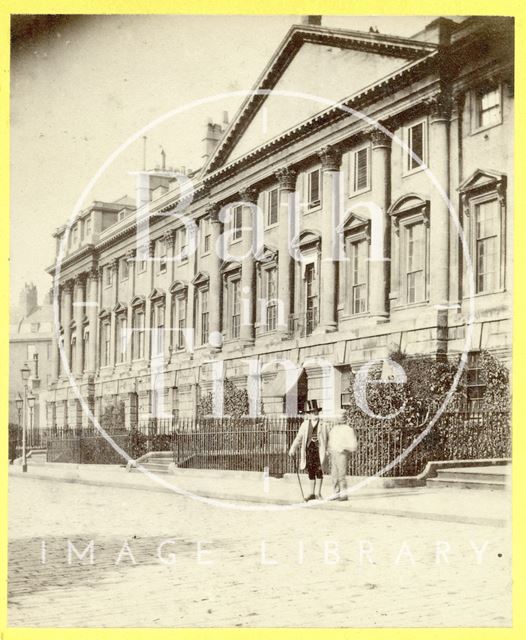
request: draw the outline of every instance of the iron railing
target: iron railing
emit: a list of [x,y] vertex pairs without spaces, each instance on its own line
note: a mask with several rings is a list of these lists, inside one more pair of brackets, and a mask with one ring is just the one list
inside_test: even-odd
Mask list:
[[[112,428],[111,437],[134,459],[150,451],[172,451],[175,465],[187,468],[264,471],[277,476],[295,471],[295,462],[288,455],[288,451],[298,431],[302,417],[262,417],[233,418],[173,418],[144,420],[130,430]],[[389,421],[377,420],[364,416],[353,425],[358,439],[358,449],[349,458],[349,475],[368,476],[379,474],[390,476],[413,476],[422,472],[430,460],[461,460],[511,457],[511,432],[509,411],[498,412],[444,413],[423,439],[419,439],[428,423],[416,417],[412,422],[402,418]],[[47,461],[115,463],[124,463],[124,459],[96,429],[63,428],[47,430]]]

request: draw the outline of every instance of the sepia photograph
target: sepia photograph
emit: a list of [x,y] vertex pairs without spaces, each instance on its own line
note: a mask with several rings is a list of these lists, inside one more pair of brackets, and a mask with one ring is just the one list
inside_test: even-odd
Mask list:
[[512,628],[512,412],[511,380],[514,295],[514,16],[500,14],[497,2],[492,15],[292,15],[190,14],[12,14],[10,21],[10,247],[8,444],[7,628],[323,629]]

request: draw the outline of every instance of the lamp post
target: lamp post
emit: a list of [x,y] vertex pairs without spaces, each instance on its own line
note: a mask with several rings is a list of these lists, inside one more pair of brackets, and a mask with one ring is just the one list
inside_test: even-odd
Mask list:
[[16,458],[17,449],[19,444],[20,431],[21,427],[21,415],[24,401],[22,397],[18,396],[15,401],[18,417],[18,425],[16,437],[16,441],[14,445],[14,452],[10,455],[12,455],[11,462]]
[[29,413],[29,423],[30,445],[31,447],[34,446],[34,428],[33,421],[35,401],[35,397],[32,395],[27,398]]
[[28,415],[28,385],[27,383],[29,379],[31,371],[27,364],[25,364],[21,371],[22,380],[24,384],[23,411],[22,440],[22,472],[27,472],[26,445],[27,419]]

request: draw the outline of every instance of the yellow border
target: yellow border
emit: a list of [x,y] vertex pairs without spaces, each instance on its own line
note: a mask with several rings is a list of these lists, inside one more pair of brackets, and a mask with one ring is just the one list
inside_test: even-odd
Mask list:
[[[524,145],[526,141],[526,120],[524,91],[526,83],[526,3],[517,0],[404,0],[289,0],[221,0],[29,0],[1,0],[0,7],[0,207],[3,222],[0,234],[1,256],[9,255],[8,219],[9,215],[9,38],[10,14],[96,13],[133,14],[299,14],[368,15],[513,15],[516,19],[516,82],[515,141],[516,175],[520,177],[526,169]],[[510,639],[526,636],[526,595],[523,542],[526,537],[523,490],[526,473],[523,461],[526,438],[526,417],[523,366],[522,359],[526,354],[526,293],[524,285],[526,253],[520,245],[521,239],[526,239],[526,192],[516,187],[515,246],[514,332],[513,347],[513,438],[514,454],[513,477],[513,534],[514,624],[512,629],[353,629],[346,630],[308,629],[40,629],[6,628],[7,613],[6,606],[7,548],[5,544],[0,547],[0,579],[3,589],[0,611],[0,637],[10,640],[128,638],[132,639],[181,637],[193,639],[218,638],[299,638],[303,640],[318,637],[370,639],[392,637],[406,640],[436,638]],[[7,497],[8,364],[9,307],[5,303],[9,294],[9,262],[5,256],[0,264],[0,289],[4,303],[0,307],[0,330],[4,339],[0,344],[1,424],[4,451],[0,454],[2,496]],[[3,542],[7,537],[7,500],[3,500],[1,509]],[[518,178],[515,184],[523,186]]]

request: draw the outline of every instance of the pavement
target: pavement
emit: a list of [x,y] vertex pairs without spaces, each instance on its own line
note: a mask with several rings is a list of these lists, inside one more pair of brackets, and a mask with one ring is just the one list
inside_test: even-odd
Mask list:
[[[210,503],[145,488],[152,480],[120,470],[72,469],[58,482],[58,467],[46,474],[32,466],[23,478],[15,469],[9,479],[8,623],[10,627],[159,627],[171,628],[256,627],[350,628],[379,627],[509,627],[512,622],[511,599],[511,536],[508,528],[353,511],[373,501],[384,502],[386,498],[362,494],[336,510],[320,505],[273,511],[233,509],[226,499]],[[479,502],[490,512],[489,496],[476,491],[454,492],[445,489],[440,495],[443,510],[447,501],[459,501],[470,514],[468,501]],[[244,501],[235,506],[263,507],[269,504]],[[107,484],[109,477],[128,484],[123,488]],[[403,499],[398,493],[387,498],[397,504]],[[506,501],[506,492],[499,492],[499,501]],[[306,633],[290,630],[292,638]],[[221,487],[227,480],[215,479]],[[76,481],[80,476],[92,483]]]
[[[199,501],[247,511],[264,510],[288,510],[292,509],[334,511],[402,517],[414,519],[453,522],[483,526],[505,527],[511,522],[511,492],[506,490],[478,490],[418,487],[385,489],[367,484],[367,479],[351,479],[352,484],[348,502],[317,500],[306,503],[302,501],[297,479],[293,473],[279,479],[252,472],[240,472],[176,469],[170,474],[156,474],[145,470],[129,472],[120,466],[48,463],[30,464],[27,473],[23,474],[19,465],[9,466],[10,476],[53,482],[73,483],[159,493],[174,493],[192,497]],[[328,499],[333,492],[329,476],[324,481],[323,495]],[[304,494],[308,494],[309,480],[303,474],[301,478]]]

